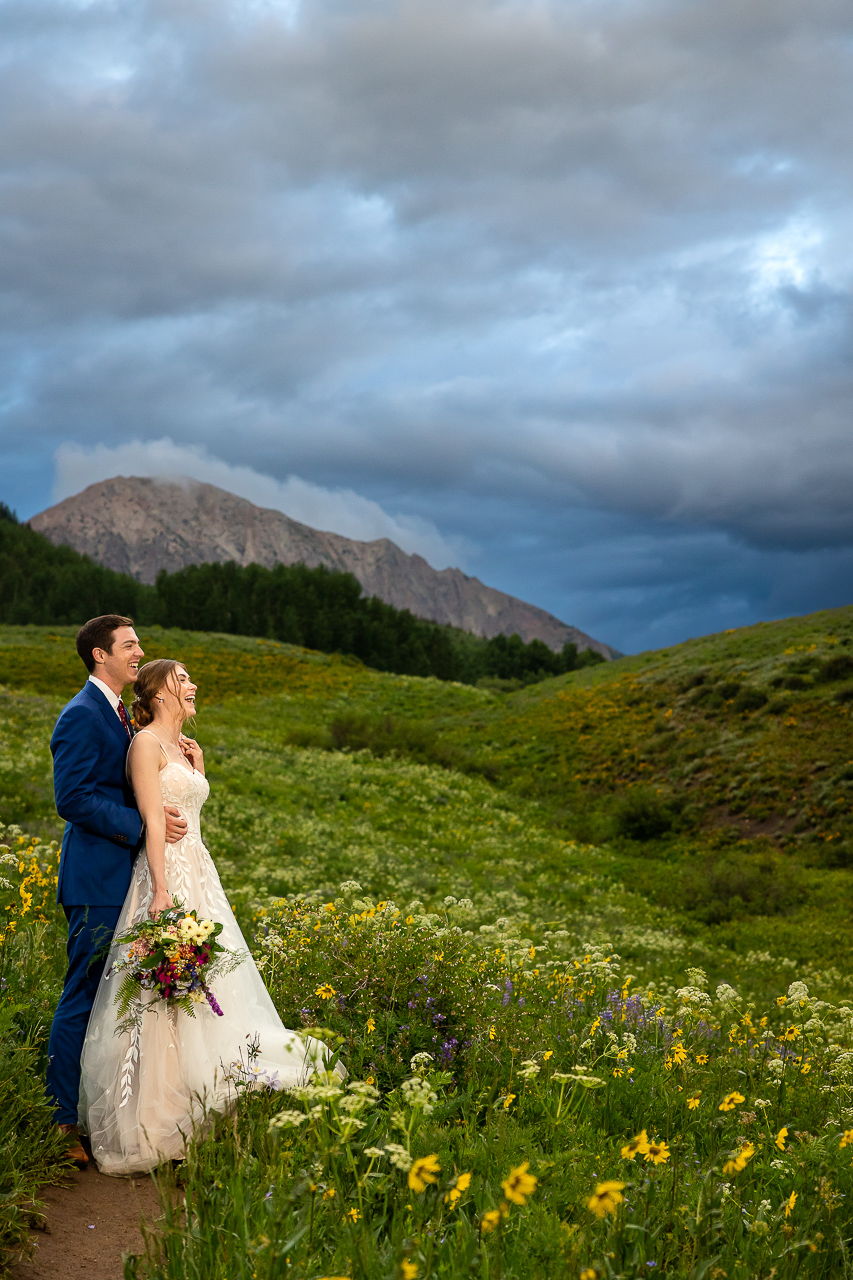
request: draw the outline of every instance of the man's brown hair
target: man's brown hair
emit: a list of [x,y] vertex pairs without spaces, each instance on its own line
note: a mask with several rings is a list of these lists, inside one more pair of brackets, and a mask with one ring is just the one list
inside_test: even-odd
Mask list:
[[76,639],[77,652],[90,674],[95,671],[95,661],[93,655],[94,648],[99,648],[108,653],[112,651],[115,630],[121,627],[134,625],[132,618],[119,615],[108,614],[87,621],[78,632]]

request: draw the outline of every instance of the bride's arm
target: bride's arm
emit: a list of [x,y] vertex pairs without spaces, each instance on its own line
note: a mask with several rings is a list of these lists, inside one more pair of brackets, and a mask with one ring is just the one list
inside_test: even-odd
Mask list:
[[165,863],[166,823],[159,781],[160,748],[156,738],[149,734],[139,734],[134,739],[128,755],[128,770],[137,803],[145,828],[145,850],[151,876],[153,895],[149,910],[152,918],[173,905],[173,899],[166,886]]

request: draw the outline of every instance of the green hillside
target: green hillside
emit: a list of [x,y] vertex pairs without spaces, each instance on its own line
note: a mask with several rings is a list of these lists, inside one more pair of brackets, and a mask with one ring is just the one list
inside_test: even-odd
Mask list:
[[[314,1277],[635,1277],[655,1271],[691,1279],[843,1275],[849,1230],[853,985],[847,961],[851,892],[853,608],[738,631],[572,673],[512,692],[374,671],[356,661],[264,640],[143,627],[146,657],[179,656],[199,685],[198,732],[213,790],[203,816],[204,834],[287,1025],[324,1024],[356,1081],[365,1081],[360,1124],[342,1144],[347,1091],[318,1101],[312,1119],[293,1120],[297,1098],[251,1092],[214,1143],[199,1142],[181,1174],[194,1227],[173,1213],[147,1261],[129,1264],[140,1280],[226,1274],[248,1280]],[[62,975],[62,927],[50,905],[59,827],[53,810],[48,739],[58,709],[84,680],[70,627],[0,627],[0,818],[13,851],[0,891],[7,926],[0,934],[0,1033],[0,1115],[29,1118],[2,1135],[14,1157],[1,1182],[0,1247],[20,1239],[33,1187],[59,1170],[38,1091],[45,1033]],[[441,1166],[420,1190],[382,1154],[384,1141]],[[421,1072],[436,1102],[411,1112],[413,1054],[431,1055]],[[527,1161],[536,1187],[509,1201],[500,1181]],[[633,1162],[630,1139],[643,1132],[658,1153]],[[607,1179],[621,1187],[612,1203],[595,1199]]]
[[[328,656],[269,641],[153,628],[140,634],[148,657],[178,654],[200,685],[199,737],[218,743],[210,766],[232,796],[248,785],[232,762],[238,739],[273,757],[271,791],[255,768],[250,787],[277,808],[288,781],[280,775],[279,752],[298,762],[308,747],[333,756],[344,773],[353,769],[354,752],[370,751],[370,769],[395,769],[398,761],[443,768],[448,795],[479,780],[506,806],[525,804],[539,826],[556,839],[607,848],[617,878],[694,931],[708,930],[735,946],[747,936],[782,939],[789,955],[811,954],[800,924],[821,919],[821,955],[840,956],[851,902],[853,743],[849,721],[853,696],[853,609],[841,609],[715,636],[568,674],[513,693],[378,673],[345,656]],[[12,697],[24,737],[38,706],[41,770],[28,781],[0,773],[0,806],[29,822],[52,822],[46,741],[51,714],[80,686],[82,669],[73,647],[74,628],[0,628],[0,682],[17,691],[39,693],[46,701]]]

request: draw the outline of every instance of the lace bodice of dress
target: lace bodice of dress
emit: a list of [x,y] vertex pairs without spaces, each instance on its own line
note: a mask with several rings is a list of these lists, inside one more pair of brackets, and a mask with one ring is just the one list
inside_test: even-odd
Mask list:
[[210,789],[206,778],[197,771],[192,771],[186,766],[173,761],[169,761],[163,765],[159,775],[161,792],[164,804],[174,804],[179,808],[186,819],[188,826],[187,836],[200,837],[200,815],[202,807],[209,796]]

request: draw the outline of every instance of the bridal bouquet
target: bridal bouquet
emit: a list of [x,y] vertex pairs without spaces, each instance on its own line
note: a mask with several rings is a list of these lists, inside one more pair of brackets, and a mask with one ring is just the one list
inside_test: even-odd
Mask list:
[[[115,998],[119,1022],[117,1030],[121,1032],[138,1023],[144,1009],[155,1007],[161,1002],[195,1016],[194,1005],[206,1002],[217,1016],[224,1014],[209,985],[211,979],[233,971],[245,957],[222,946],[216,939],[223,929],[222,923],[199,918],[196,910],[187,911],[180,903],[153,919],[144,919],[113,941],[126,949],[124,955],[114,963],[113,970],[125,974]],[[145,992],[153,992],[154,1000],[144,1000]]]

